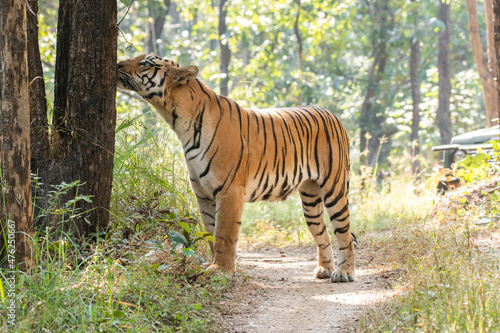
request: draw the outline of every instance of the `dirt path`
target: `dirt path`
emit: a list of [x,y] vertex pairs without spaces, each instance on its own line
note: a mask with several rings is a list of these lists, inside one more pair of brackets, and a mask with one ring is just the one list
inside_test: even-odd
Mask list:
[[238,257],[239,275],[231,292],[225,295],[222,306],[228,310],[224,317],[224,331],[229,332],[306,332],[317,331],[340,332],[357,332],[357,322],[361,314],[370,307],[376,306],[392,297],[395,293],[386,283],[387,274],[368,267],[370,256],[362,250],[357,250],[357,261],[356,282],[350,283],[333,284],[326,280],[312,279],[312,273],[316,265],[316,257],[314,245],[306,248],[267,248],[249,251],[240,251]]

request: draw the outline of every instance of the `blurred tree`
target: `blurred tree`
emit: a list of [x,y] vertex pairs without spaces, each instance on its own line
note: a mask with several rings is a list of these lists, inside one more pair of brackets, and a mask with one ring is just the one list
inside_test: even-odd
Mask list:
[[410,39],[411,48],[410,53],[410,75],[412,98],[412,116],[411,135],[412,157],[412,174],[418,174],[420,167],[420,163],[419,156],[420,152],[419,139],[420,115],[420,101],[421,97],[419,75],[419,66],[421,54],[420,49],[419,40],[417,36],[418,22],[418,4],[415,0],[411,0],[410,14],[414,17],[414,33]]
[[369,2],[369,11],[373,23],[371,37],[372,51],[371,49],[372,62],[367,79],[367,86],[363,104],[361,108],[359,121],[360,129],[360,150],[365,151],[366,155],[363,159],[362,164],[366,164],[373,168],[377,162],[378,151],[380,144],[380,140],[384,135],[387,136],[385,129],[385,114],[384,110],[386,106],[380,102],[380,94],[388,93],[381,89],[381,83],[384,78],[386,70],[388,55],[388,44],[389,38],[394,22],[394,18],[389,10],[388,4],[388,0],[374,0]]
[[[494,39],[493,43],[495,51],[496,59],[497,59],[496,66],[496,78],[497,86],[496,84],[497,92],[497,110],[498,112],[497,117],[500,119],[500,84],[498,84],[500,73],[500,61],[497,60],[500,59],[500,1],[493,1],[493,31]],[[499,124],[500,127],[500,120]]]
[[0,267],[14,269],[15,263],[19,264],[18,269],[27,270],[32,266],[33,257],[31,251],[30,238],[33,234],[30,182],[30,134],[29,130],[30,118],[29,90],[27,52],[27,33],[26,0],[0,0],[0,7],[0,151],[0,190],[2,201],[0,205],[0,226],[2,231],[0,235]]
[[439,10],[439,20],[443,23],[444,28],[439,30],[438,40],[439,46],[438,60],[439,84],[439,95],[438,100],[439,102],[436,114],[437,125],[440,132],[440,144],[448,144],[451,139],[450,99],[451,95],[451,80],[449,59],[450,37],[451,33],[450,22],[450,2],[442,1],[441,0]]
[[220,94],[224,96],[228,96],[229,70],[229,65],[231,57],[231,52],[229,46],[229,33],[227,29],[226,19],[227,15],[227,0],[219,0],[219,18],[218,31],[219,35],[220,57],[220,69],[221,73],[220,88]]
[[163,37],[164,31],[164,27],[166,19],[171,7],[171,0],[163,0],[159,2],[158,1],[148,0],[148,7],[149,15],[152,19],[149,27],[148,49],[148,53],[153,53],[157,55],[162,56],[160,52],[159,43]]
[[472,49],[479,76],[483,89],[484,104],[485,104],[488,126],[493,126],[492,119],[497,118],[497,100],[495,82],[494,80],[496,67],[496,55],[494,49],[492,15],[493,8],[491,0],[485,0],[485,4],[487,43],[487,59],[484,55],[483,46],[481,40],[478,21],[476,4],[476,0],[466,0],[469,20],[469,30]]

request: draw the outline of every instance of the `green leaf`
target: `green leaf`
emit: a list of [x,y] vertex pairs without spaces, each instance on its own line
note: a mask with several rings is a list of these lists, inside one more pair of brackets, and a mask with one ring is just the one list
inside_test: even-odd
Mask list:
[[186,232],[190,233],[191,231],[191,229],[187,223],[183,222],[179,222],[179,224]]
[[174,243],[181,244],[187,247],[188,245],[188,243],[184,236],[178,232],[173,230],[169,231],[169,233],[171,238]]
[[120,0],[120,2],[124,5],[128,7],[132,4],[133,0]]
[[215,243],[216,242],[215,238],[212,233],[208,232],[196,232],[195,235],[196,236],[203,239],[210,241]]
[[59,240],[48,245],[48,249],[52,251],[58,251],[61,249],[67,249],[72,247],[73,246],[72,243],[64,240],[59,239],[61,240]]
[[482,164],[482,163],[488,159],[488,155],[484,153],[480,153],[472,157],[473,162],[478,165]]
[[3,304],[5,305],[5,297],[3,285],[2,281],[0,279],[0,297]]
[[115,310],[114,312],[113,310],[113,317],[116,318],[121,318],[126,316],[127,314],[123,311],[119,310]]
[[186,256],[190,256],[195,254],[195,251],[193,249],[189,248],[185,248],[182,250],[182,254]]

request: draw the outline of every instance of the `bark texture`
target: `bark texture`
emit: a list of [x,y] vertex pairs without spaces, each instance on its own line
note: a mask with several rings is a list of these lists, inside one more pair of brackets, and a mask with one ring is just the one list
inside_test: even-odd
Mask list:
[[[495,59],[487,59],[483,53],[483,48],[479,32],[476,3],[476,0],[466,0],[469,20],[469,33],[472,46],[472,50],[479,75],[480,81],[483,88],[483,94],[487,118],[488,126],[492,126],[493,124],[492,120],[497,117],[497,93],[494,79],[495,75],[494,70],[494,62],[496,62],[496,57],[492,56],[496,53],[492,50],[488,50],[487,54]],[[492,19],[492,15],[490,15],[492,10],[492,5],[491,1],[485,0],[485,12],[489,12],[486,17],[487,23],[487,34],[491,34],[492,30],[492,23],[487,21]],[[488,44],[492,47],[490,40],[491,37],[487,36]]]
[[48,143],[49,145],[48,133],[47,106],[43,70],[41,61],[38,40],[38,21],[37,17],[38,9],[38,0],[29,0],[28,3],[31,9],[27,11],[28,64],[29,80],[30,83],[29,88],[30,119],[31,159],[31,172],[36,175],[42,163],[48,159]]
[[436,113],[436,119],[440,134],[440,144],[448,144],[451,139],[451,125],[450,108],[451,86],[451,80],[449,60],[450,37],[451,33],[450,26],[450,3],[440,2],[439,15],[439,20],[441,20],[445,26],[445,28],[439,31],[438,42],[439,51],[438,52],[438,72],[439,76],[438,83],[438,107]]
[[12,269],[15,261],[20,269],[27,270],[32,264],[31,248],[28,236],[33,236],[33,228],[31,216],[30,165],[29,97],[28,66],[27,61],[26,0],[2,0],[0,7],[0,151],[0,200],[0,223],[2,232],[0,236],[0,266]]
[[221,74],[226,74],[220,81],[220,94],[224,96],[228,96],[229,71],[229,67],[231,55],[231,52],[229,48],[228,39],[226,19],[227,13],[227,0],[219,0],[219,22],[218,29],[219,35],[220,57],[220,68]]
[[[75,211],[70,214],[79,216],[66,225],[60,225],[60,221],[45,221],[45,223],[59,223],[53,226],[58,230],[63,230],[77,237],[87,237],[90,233],[102,230],[108,225],[113,166],[114,144],[114,132],[116,120],[115,98],[116,88],[116,52],[117,38],[116,15],[116,1],[112,0],[94,1],[90,0],[80,1],[60,0],[58,19],[57,52],[53,116],[53,126],[50,145],[50,155],[48,163],[43,163],[40,172],[43,184],[58,185],[64,182],[68,184],[79,180],[83,185],[77,189],[73,188],[61,197],[60,205],[82,195],[91,196],[92,203],[82,200],[76,202]],[[45,187],[40,196],[45,196],[50,188]]]

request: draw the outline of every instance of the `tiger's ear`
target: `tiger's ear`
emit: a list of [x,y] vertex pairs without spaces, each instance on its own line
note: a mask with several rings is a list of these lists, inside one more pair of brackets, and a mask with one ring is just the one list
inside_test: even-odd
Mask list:
[[190,80],[195,79],[199,71],[198,67],[194,66],[186,66],[175,70],[172,76],[172,82],[177,85],[181,85],[185,84]]

